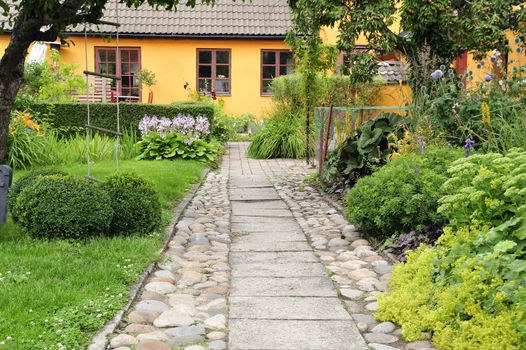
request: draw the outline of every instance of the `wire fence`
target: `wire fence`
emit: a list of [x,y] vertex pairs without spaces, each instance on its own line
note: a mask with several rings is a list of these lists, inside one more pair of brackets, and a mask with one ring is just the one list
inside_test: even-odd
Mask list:
[[340,144],[346,140],[353,132],[357,128],[363,123],[368,120],[376,118],[381,113],[396,113],[401,115],[405,115],[409,109],[407,106],[372,106],[350,107],[342,107],[330,106],[328,107],[319,107],[315,108],[314,120],[315,148],[316,163],[319,175],[323,173],[324,164],[327,154],[333,150]]

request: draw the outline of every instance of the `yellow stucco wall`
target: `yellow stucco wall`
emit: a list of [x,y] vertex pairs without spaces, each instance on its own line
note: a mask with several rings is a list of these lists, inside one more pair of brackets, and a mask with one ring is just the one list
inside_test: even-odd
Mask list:
[[[283,41],[275,40],[209,40],[120,38],[120,47],[141,47],[141,68],[152,70],[156,74],[157,84],[152,89],[154,96],[154,103],[168,103],[179,101],[189,100],[189,90],[185,90],[184,85],[188,83],[190,89],[196,90],[196,49],[201,48],[223,48],[231,50],[231,96],[220,96],[225,102],[225,109],[228,113],[239,114],[250,112],[260,118],[270,105],[271,98],[267,96],[261,96],[260,90],[261,68],[261,49],[289,49]],[[74,43],[68,47],[61,47],[60,54],[64,63],[75,63],[79,64],[78,72],[81,73],[85,67],[85,49],[83,37],[70,37],[66,39]],[[95,55],[94,46],[115,46],[115,40],[110,41],[106,38],[88,38],[88,70],[95,70],[94,63]],[[9,40],[9,36],[3,34],[0,38],[0,52],[4,52]],[[145,86],[142,93],[143,103],[148,100],[148,90]]]
[[[196,90],[196,53],[198,48],[223,48],[231,50],[231,95],[221,97],[225,102],[225,109],[228,113],[239,114],[250,112],[260,118],[270,102],[270,98],[260,94],[261,49],[286,49],[284,42],[275,40],[214,40],[150,39],[120,38],[120,46],[141,47],[141,68],[152,70],[156,74],[157,84],[152,89],[154,96],[154,103],[169,103],[189,99],[189,90],[185,90],[184,85],[188,83],[188,89]],[[85,61],[84,46],[84,39],[79,37],[72,37],[75,46],[61,48],[60,55],[66,63],[81,63],[83,70]],[[115,46],[115,40],[110,42],[102,38],[88,38],[88,65],[90,70],[94,70],[94,46]],[[143,102],[148,100],[148,89],[144,88],[142,94]]]

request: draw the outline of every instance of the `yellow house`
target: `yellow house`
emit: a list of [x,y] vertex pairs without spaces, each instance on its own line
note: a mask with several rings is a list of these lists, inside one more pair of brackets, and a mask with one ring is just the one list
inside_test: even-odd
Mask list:
[[[270,83],[274,77],[292,73],[294,68],[292,54],[284,39],[291,26],[290,10],[286,0],[255,0],[244,2],[235,2],[231,0],[218,0],[214,6],[198,5],[194,8],[181,6],[177,12],[153,9],[146,4],[136,9],[126,8],[124,4],[118,4],[118,17],[114,1],[108,2],[103,21],[119,24],[119,41],[116,35],[116,27],[109,24],[92,25],[85,30],[79,26],[66,33],[68,45],[50,44],[57,47],[64,63],[75,63],[79,65],[78,72],[91,71],[96,73],[121,76],[121,83],[112,85],[114,95],[125,101],[148,102],[149,90],[138,83],[138,75],[141,70],[147,69],[155,73],[157,82],[152,88],[154,103],[168,103],[189,99],[189,95],[197,91],[217,96],[224,101],[226,111],[233,114],[251,113],[261,118],[270,104]],[[379,104],[400,105],[404,103],[398,93],[398,78],[384,90],[388,92],[379,100]],[[337,34],[328,27],[322,34],[325,42],[335,44]],[[0,36],[0,50],[5,48],[9,40],[9,34]],[[386,67],[385,72],[392,72],[392,68]],[[117,55],[117,41],[120,49]]]

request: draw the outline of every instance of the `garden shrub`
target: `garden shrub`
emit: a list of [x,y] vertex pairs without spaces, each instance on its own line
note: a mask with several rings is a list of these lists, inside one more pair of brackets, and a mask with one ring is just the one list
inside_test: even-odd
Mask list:
[[21,191],[16,201],[15,209],[20,223],[32,237],[40,238],[82,239],[108,234],[113,214],[109,195],[92,182],[85,179],[80,179],[67,176],[53,175],[37,178],[34,182]]
[[111,176],[107,178],[102,187],[109,195],[114,213],[110,227],[110,233],[117,235],[147,234],[159,227],[161,220],[161,207],[157,193],[153,185],[144,179],[134,174],[120,173]]
[[379,299],[378,317],[383,320],[391,320],[400,324],[404,335],[410,340],[423,339],[423,332],[431,333],[435,344],[442,349],[523,349],[526,342],[526,206],[526,152],[515,149],[504,155],[500,154],[475,155],[452,163],[447,173],[452,177],[442,187],[447,194],[440,201],[439,211],[450,224],[445,230],[436,247],[422,247],[408,255],[408,262],[395,267],[389,291]]
[[442,194],[441,187],[447,179],[446,172],[447,165],[456,159],[462,157],[462,150],[450,148],[428,148],[424,155],[408,154],[390,162],[371,175],[360,179],[355,186],[350,189],[346,198],[348,219],[363,231],[382,239],[414,230],[418,231],[423,229],[426,225],[439,226],[445,222],[443,216],[437,213],[438,201]]
[[[120,123],[121,129],[137,130],[139,122],[145,115],[149,115],[161,117],[174,117],[180,114],[185,115],[197,116],[200,115],[204,116],[209,120],[210,124],[214,124],[214,110],[210,105],[202,102],[180,102],[169,105],[163,105],[136,103],[120,103]],[[84,129],[86,122],[87,108],[87,104],[83,103],[31,103],[28,108],[35,113],[45,117],[54,128],[68,134]],[[90,103],[90,114],[91,124],[96,126],[114,130],[116,127],[116,103]]]
[[28,173],[18,179],[9,189],[7,205],[8,206],[8,210],[13,221],[18,221],[16,209],[16,202],[19,195],[24,189],[32,184],[39,178],[43,176],[57,175],[61,175],[66,176],[67,174],[62,171],[50,169],[46,169],[44,170],[35,170]]

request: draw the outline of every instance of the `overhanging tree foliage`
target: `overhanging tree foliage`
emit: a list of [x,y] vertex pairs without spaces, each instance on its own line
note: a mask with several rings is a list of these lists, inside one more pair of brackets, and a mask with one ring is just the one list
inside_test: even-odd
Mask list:
[[[423,59],[441,64],[449,64],[460,54],[467,51],[475,54],[475,58],[481,58],[489,51],[496,49],[503,53],[508,51],[509,45],[505,31],[512,31],[524,44],[525,32],[526,9],[522,0],[381,0],[374,1],[366,0],[290,0],[296,30],[311,32],[320,26],[337,26],[339,33],[338,47],[346,52],[353,49],[358,38],[363,34],[372,49],[382,52],[400,51],[404,53],[410,63],[413,83],[426,78],[423,71],[418,69]],[[400,29],[395,30],[398,24]]]
[[[30,44],[35,41],[55,41],[60,34],[69,26],[86,23],[96,24],[102,17],[108,0],[12,0],[8,1],[0,0],[0,7],[6,20],[3,25],[12,28],[11,39],[0,62],[0,162],[5,163],[7,159],[7,148],[8,128],[12,106],[22,82],[24,73],[24,63]],[[144,3],[157,7],[175,11],[180,3],[180,0],[121,0],[129,7],[137,7]],[[196,0],[187,0],[184,4],[192,7],[196,5]],[[205,4],[213,4],[214,0],[200,0]]]

